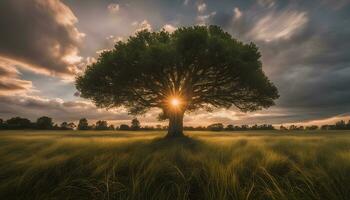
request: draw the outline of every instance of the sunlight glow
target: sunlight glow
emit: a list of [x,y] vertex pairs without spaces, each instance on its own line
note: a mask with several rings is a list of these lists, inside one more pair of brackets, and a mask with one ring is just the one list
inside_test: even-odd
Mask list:
[[178,107],[180,104],[180,100],[177,98],[172,98],[171,101],[171,105],[175,107]]

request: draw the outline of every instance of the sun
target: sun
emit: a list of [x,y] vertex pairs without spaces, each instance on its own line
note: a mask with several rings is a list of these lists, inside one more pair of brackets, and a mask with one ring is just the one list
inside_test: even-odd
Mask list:
[[172,98],[170,102],[173,107],[178,107],[180,104],[180,100],[177,98]]

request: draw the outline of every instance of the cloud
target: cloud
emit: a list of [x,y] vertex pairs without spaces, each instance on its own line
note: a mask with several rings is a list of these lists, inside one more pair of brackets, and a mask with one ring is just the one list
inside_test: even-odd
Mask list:
[[0,57],[23,64],[20,66],[38,73],[57,76],[72,76],[77,70],[75,66],[80,60],[79,49],[84,34],[78,31],[75,25],[78,21],[72,11],[64,4],[57,0],[36,0],[18,1],[4,0],[0,2],[2,10],[0,13],[0,26],[2,29],[0,32]]
[[113,44],[117,42],[125,40],[123,39],[125,38],[121,36],[117,36],[111,35],[105,38],[113,43]]
[[275,0],[257,0],[258,4],[259,4],[264,7],[271,8],[271,7],[275,6]]
[[216,15],[216,12],[211,12],[210,14],[206,15],[201,15],[197,16],[197,24],[200,25],[204,25],[208,24],[208,23],[211,19],[212,18]]
[[[131,120],[135,116],[130,116],[124,108],[112,109],[105,110],[107,109],[97,108],[92,102],[77,100],[69,100],[69,101],[58,98],[47,98],[39,96],[15,94],[15,95],[4,96],[0,95],[0,118],[5,119],[17,116],[25,117],[34,120],[42,116],[48,116],[53,118],[56,123],[67,121],[73,121],[77,122],[80,118],[87,118],[90,124],[99,120],[107,120],[111,124],[120,124],[125,123],[130,124]],[[159,122],[157,118],[159,110],[154,109],[142,116],[138,116],[138,118],[141,122],[142,125],[148,125],[165,124],[165,122]]]
[[113,3],[112,3],[108,5],[107,8],[109,12],[109,13],[114,14],[118,12],[120,8],[119,4]]
[[262,40],[268,42],[275,40],[288,39],[294,34],[305,26],[308,21],[307,12],[294,11],[288,10],[289,11],[273,12],[268,14],[259,20],[254,26],[254,27],[249,34],[257,40]]
[[161,28],[170,33],[174,32],[177,28],[174,26],[170,24],[166,24]]
[[321,0],[321,3],[332,9],[336,10],[336,11],[344,8],[350,4],[349,0],[336,0],[338,1],[330,0]]
[[[81,62],[76,66],[81,69],[85,69],[85,67],[92,64],[96,62],[98,60],[94,57],[92,57],[88,56],[81,60]],[[72,83],[75,81],[75,77],[69,77],[64,79],[63,78],[63,82],[67,82]],[[106,50],[110,50],[108,49],[104,49],[99,51],[95,52],[98,54],[99,54]],[[79,74],[83,72],[83,70],[82,70],[78,72],[76,73]]]
[[61,121],[75,121],[83,117],[85,117],[91,120],[97,120],[101,119],[106,120],[123,120],[130,119],[126,112],[121,109],[116,109],[108,111],[104,109],[99,109],[95,107],[92,103],[83,101],[65,101],[59,98],[55,99],[50,99],[38,96],[17,95],[11,96],[0,96],[0,113],[2,113],[1,117],[8,118],[19,115],[25,117],[27,117],[33,120],[41,116],[48,116],[52,117],[56,120]]
[[152,27],[150,23],[149,24],[148,20],[144,19],[146,20],[144,20],[140,22],[135,21],[135,22],[132,23],[132,26],[136,26],[136,28],[135,33],[140,31],[145,30],[152,31]]
[[283,39],[269,41],[257,41],[258,45],[261,49],[264,68],[268,73],[270,77],[277,86],[280,92],[280,98],[276,106],[287,109],[290,115],[293,120],[289,119],[290,122],[328,118],[337,115],[342,115],[350,112],[350,102],[346,99],[350,99],[350,91],[348,85],[350,85],[350,53],[346,50],[350,48],[350,44],[345,42],[350,32],[350,29],[344,27],[346,21],[339,21],[335,22],[329,19],[329,22],[322,22],[322,26],[315,26],[316,20],[311,18],[308,26],[304,26],[303,30],[299,30],[287,40]]
[[16,93],[21,93],[21,92],[29,90],[32,86],[32,85],[31,81],[27,81],[19,79],[15,78],[17,77],[6,78],[2,77],[1,79],[0,77],[0,95],[6,95]]
[[1,60],[0,58],[0,95],[9,95],[19,93],[24,93],[31,90],[33,86],[31,81],[23,80],[20,78],[20,74],[18,70],[8,62],[5,61],[7,60]]
[[189,4],[190,0],[184,0],[183,5],[187,5],[186,6]]
[[234,14],[234,19],[237,20],[241,18],[243,14],[239,8],[237,7],[236,6],[233,10]]
[[350,120],[350,114],[348,113],[349,114],[338,115],[327,118],[318,119],[314,120],[310,120],[302,122],[292,123],[283,124],[283,125],[288,126],[293,124],[299,126],[304,125],[302,126],[319,125],[327,125],[334,124],[339,121],[341,120],[348,121]]
[[[329,10],[321,14],[328,20],[320,20],[319,9],[313,9],[312,4],[280,4],[276,1],[274,5],[270,8],[255,6],[245,10],[239,20],[235,20],[235,12],[229,13],[219,12],[208,20],[210,24],[216,24],[221,26],[239,40],[256,43],[262,54],[263,69],[270,79],[278,88],[280,96],[275,106],[266,111],[266,116],[262,117],[256,115],[249,118],[242,118],[232,123],[260,123],[264,122],[277,124],[285,122],[292,123],[323,119],[327,119],[333,116],[344,115],[350,112],[350,91],[348,85],[350,85],[350,54],[348,50],[350,46],[347,42],[350,32],[345,19],[349,14],[343,11],[341,19],[335,11]],[[275,109],[280,110],[278,115],[270,115]]]
[[207,8],[207,7],[206,3],[199,3],[197,6],[197,11],[201,13],[205,12]]

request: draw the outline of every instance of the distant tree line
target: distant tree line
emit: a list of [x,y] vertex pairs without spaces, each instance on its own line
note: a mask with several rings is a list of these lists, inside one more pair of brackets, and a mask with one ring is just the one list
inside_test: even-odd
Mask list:
[[[142,129],[139,120],[133,119],[130,126],[125,124],[123,124],[118,127],[114,127],[114,125],[108,125],[108,122],[104,120],[99,120],[94,124],[89,124],[87,119],[85,118],[80,119],[77,125],[73,122],[63,122],[60,124],[55,124],[52,118],[45,116],[39,118],[34,122],[33,122],[26,118],[18,117],[14,117],[7,120],[0,119],[0,130],[21,130],[26,129],[49,130],[75,130],[73,129],[82,130],[114,130],[118,129],[123,130],[138,130]],[[144,129],[149,129],[151,128],[146,126]]]
[[[37,129],[38,130],[75,130],[73,129],[82,130],[129,130],[133,131],[142,130],[167,130],[167,126],[158,125],[154,126],[141,126],[140,121],[136,118],[132,119],[130,125],[126,124],[122,124],[116,127],[113,125],[108,125],[108,122],[104,120],[99,120],[94,124],[90,124],[86,118],[81,118],[77,125],[73,122],[63,122],[60,124],[55,124],[52,118],[45,116],[43,116],[38,118],[34,123],[28,119],[19,117],[15,117],[5,120],[0,119],[0,129],[5,130]],[[270,124],[254,125],[250,126],[246,125],[235,126],[231,124],[225,126],[221,123],[215,123],[208,126],[199,126],[195,127],[191,126],[184,126],[184,130],[191,131],[235,131],[258,130],[275,130],[275,127]],[[307,126],[301,126],[291,125],[288,127],[282,125],[278,128],[281,130],[319,130],[317,129],[326,130],[350,130],[350,119],[347,123],[343,120],[341,120],[332,125],[323,125],[320,127],[315,125]]]
[[31,129],[46,130],[72,130],[77,126],[72,122],[63,122],[59,125],[54,123],[51,117],[43,116],[38,118],[35,122],[33,122],[26,118],[18,117],[14,117],[4,121],[4,120],[0,119],[0,129],[11,130]]
[[[116,128],[114,125],[108,125],[108,122],[104,120],[99,120],[94,124],[90,124],[86,118],[81,118],[77,125],[73,122],[63,122],[60,124],[55,124],[52,118],[45,116],[38,118],[34,123],[28,119],[20,117],[14,117],[4,121],[5,120],[0,119],[0,129],[5,130],[16,130],[27,129],[50,130],[75,130],[73,129],[82,130],[130,130],[134,131],[141,130],[167,130],[167,126],[158,125],[154,126],[141,126],[140,121],[136,118],[132,119],[130,125],[126,124],[122,124]],[[195,127],[189,126],[185,126],[183,130],[188,130],[199,131],[203,130],[214,131],[231,131],[254,130],[274,130],[273,126],[268,124],[248,126],[248,125],[237,126],[231,125],[227,125],[226,127],[221,123],[215,123],[208,126],[201,126]]]
[[331,125],[323,125],[319,127],[320,126],[315,125],[305,126],[301,126],[291,125],[288,127],[282,125],[280,126],[280,130],[319,130],[317,129],[324,130],[350,130],[350,119],[347,123],[343,120],[339,120],[341,121],[337,121],[335,124]]
[[321,129],[326,130],[350,130],[350,119],[346,124],[344,120],[341,120],[337,122],[333,125],[325,125],[321,126]]
[[184,129],[186,130],[190,130],[209,131],[236,131],[255,130],[274,130],[275,128],[271,125],[270,124],[256,125],[256,124],[252,126],[247,125],[235,126],[231,124],[225,126],[221,123],[215,123],[206,127],[204,126],[193,127],[191,126],[185,126]]

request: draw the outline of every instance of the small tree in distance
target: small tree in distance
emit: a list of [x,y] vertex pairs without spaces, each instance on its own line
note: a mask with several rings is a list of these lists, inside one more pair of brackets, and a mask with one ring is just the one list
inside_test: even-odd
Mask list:
[[66,122],[62,122],[60,126],[61,129],[63,130],[67,130],[68,128],[68,123]]
[[114,125],[109,125],[108,128],[108,130],[115,130],[115,129]]
[[99,107],[108,108],[124,106],[132,114],[142,114],[153,108],[158,108],[162,110],[159,119],[169,119],[168,133],[167,137],[183,136],[183,119],[185,112],[203,109],[210,111],[216,108],[229,108],[234,106],[244,112],[259,110],[274,105],[274,100],[279,97],[277,89],[265,75],[262,69],[261,56],[256,45],[252,43],[244,44],[238,41],[218,26],[196,26],[180,28],[171,34],[165,31],[155,32],[142,31],[131,37],[125,42],[120,41],[115,44],[114,49],[102,52],[96,62],[87,67],[86,71],[76,78],[76,86],[82,97],[90,99]]
[[231,124],[230,124],[226,126],[226,130],[230,131],[234,130],[234,126]]
[[221,123],[214,123],[216,124],[212,124],[208,126],[208,129],[212,131],[220,131],[224,130],[224,125]]
[[108,130],[108,125],[107,121],[101,120],[100,120],[96,122],[96,126],[95,129],[98,130]]
[[89,129],[89,125],[87,119],[85,118],[81,118],[79,121],[78,126],[78,130],[88,130]]
[[52,118],[45,116],[38,118],[36,124],[37,128],[40,129],[46,130],[54,128],[53,127],[53,123]]
[[137,118],[133,118],[135,119],[132,119],[131,124],[131,129],[134,130],[139,130],[141,128],[139,120]]
[[121,124],[119,128],[119,130],[130,130],[130,127],[129,126],[125,124]]
[[63,130],[73,130],[76,126],[73,122],[67,123],[69,122],[62,122],[60,126],[60,129]]

